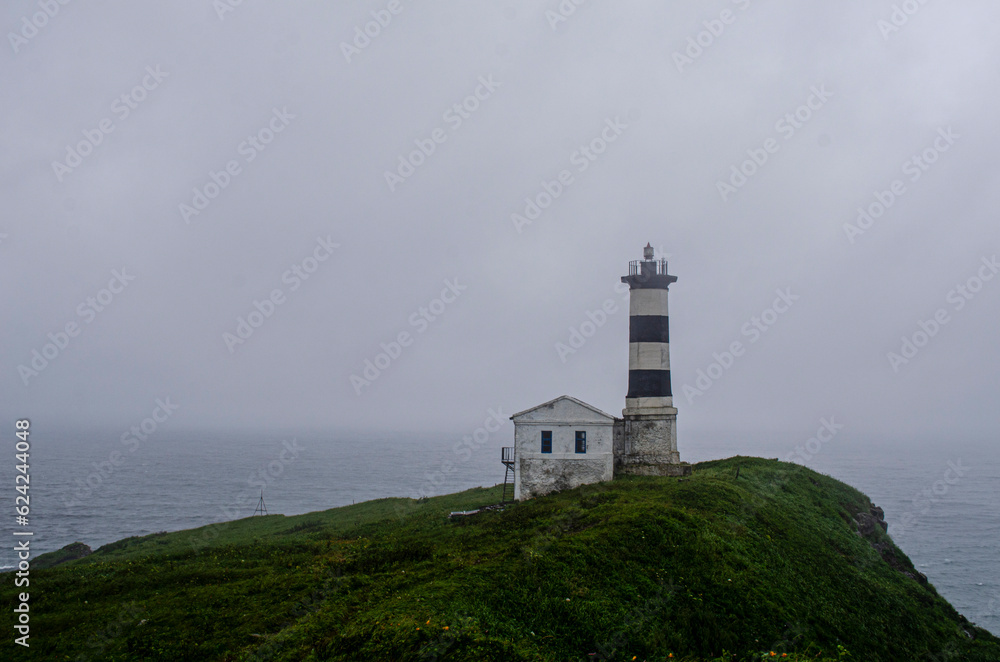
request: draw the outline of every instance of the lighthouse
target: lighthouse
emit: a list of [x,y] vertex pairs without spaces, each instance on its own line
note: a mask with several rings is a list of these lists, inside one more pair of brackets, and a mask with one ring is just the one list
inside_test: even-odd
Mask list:
[[648,243],[643,250],[643,259],[630,262],[628,275],[620,279],[629,286],[629,378],[621,429],[615,455],[615,473],[643,475],[685,475],[691,471],[689,465],[680,465],[676,429],[677,409],[673,406],[669,352],[668,288],[678,279],[669,273],[666,259],[656,259],[653,247]]
[[653,247],[648,243],[643,251],[643,259],[630,262],[628,275],[620,279],[629,286],[629,377],[623,417],[617,418],[566,394],[511,416],[514,426],[514,445],[501,449],[501,460],[505,466],[504,501],[528,499],[551,492],[609,480],[621,475],[684,476],[692,474],[691,465],[680,462],[677,446],[676,422],[677,409],[673,407],[669,353],[668,287],[678,279],[668,273],[666,259],[656,259]]

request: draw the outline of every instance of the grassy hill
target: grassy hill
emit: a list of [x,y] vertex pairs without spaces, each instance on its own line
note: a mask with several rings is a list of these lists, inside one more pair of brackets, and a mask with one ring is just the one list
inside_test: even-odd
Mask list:
[[[719,660],[1000,661],[1000,640],[971,624],[941,598],[883,532],[867,497],[845,484],[797,465],[749,457],[699,464],[690,479],[632,477],[580,488],[449,522],[446,514],[497,502],[497,489],[477,489],[422,501],[386,499],[294,517],[258,517],[187,531],[127,539],[48,569],[40,568],[79,553],[39,557],[32,571],[32,634],[30,655],[7,637],[0,645],[2,659],[75,660],[375,660],[564,661],[577,660]],[[6,580],[0,593],[5,606],[14,603],[13,583]]]

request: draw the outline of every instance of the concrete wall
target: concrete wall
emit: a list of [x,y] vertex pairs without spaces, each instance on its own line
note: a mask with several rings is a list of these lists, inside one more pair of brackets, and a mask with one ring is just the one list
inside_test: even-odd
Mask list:
[[617,453],[615,457],[615,473],[637,475],[686,475],[690,472],[689,468],[681,469],[675,466],[680,462],[676,438],[676,414],[659,417],[631,416],[626,414],[624,422],[624,453]]
[[626,442],[625,435],[625,427],[623,419],[615,419],[613,430],[613,452],[616,457],[622,455],[626,452],[625,446]]
[[[515,498],[519,500],[530,498],[553,491],[572,488],[582,484],[610,480],[613,476],[613,419],[604,423],[584,422],[568,423],[542,422],[515,422],[515,452],[517,460],[515,468]],[[575,434],[577,430],[587,431],[587,452],[582,454],[575,453]],[[552,453],[541,453],[541,433],[544,429],[552,432]]]
[[669,455],[677,452],[676,439],[676,417],[655,418],[649,417],[626,417],[624,424],[625,428],[625,455]]
[[516,470],[520,477],[516,484],[515,499],[522,500],[544,495],[551,492],[574,488],[582,485],[612,480],[613,476],[613,455],[608,453],[593,456],[585,455],[570,457],[566,455],[553,456],[536,454],[528,456],[523,455],[519,457]]
[[[561,455],[578,456],[575,452],[575,431],[587,431],[587,455],[593,455],[613,452],[612,420],[605,424],[585,423],[515,423],[515,446],[517,455],[536,454],[555,457]],[[552,453],[541,454],[541,433],[544,429],[552,432]]]

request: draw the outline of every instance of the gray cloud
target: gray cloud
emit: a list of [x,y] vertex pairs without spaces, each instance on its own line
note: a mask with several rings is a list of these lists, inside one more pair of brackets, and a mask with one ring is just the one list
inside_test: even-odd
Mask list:
[[[2,342],[0,393],[4,416],[71,425],[128,426],[168,393],[180,406],[176,426],[464,430],[497,403],[514,412],[567,392],[612,413],[623,406],[627,372],[627,315],[622,307],[565,363],[554,347],[609,297],[623,303],[614,286],[647,241],[671,253],[672,375],[682,437],[720,430],[806,430],[835,413],[855,431],[927,438],[943,435],[985,436],[996,430],[1000,279],[987,283],[959,310],[947,298],[998,251],[996,137],[997,6],[984,1],[924,5],[886,38],[878,21],[892,20],[893,2],[854,6],[722,1],[712,3],[586,2],[552,27],[560,2],[400,2],[387,22],[389,3],[243,2],[221,17],[209,0],[168,3],[68,2],[30,38],[10,39],[0,61],[5,99],[0,117]],[[898,372],[887,358],[943,307],[951,320]],[[906,191],[851,244],[843,229],[898,179]],[[747,351],[691,402],[681,391],[737,340]],[[349,380],[406,331],[412,340],[359,396]],[[520,233],[512,220],[565,169],[574,180]],[[801,297],[754,343],[743,327],[770,306],[780,287]],[[232,353],[223,338],[277,289],[284,299]],[[960,137],[913,181],[903,166],[949,128]],[[78,307],[107,287],[115,269],[135,276],[89,323]],[[724,201],[718,188],[770,139],[778,148]],[[36,376],[18,374],[72,321],[80,330]],[[0,9],[0,27],[19,35],[41,4],[19,0]],[[97,130],[103,137],[61,182],[53,166]],[[306,278],[285,275],[313,255],[319,237],[341,245]],[[615,118],[628,127],[598,155],[574,159]],[[832,95],[789,135],[789,120],[821,85]],[[423,314],[453,278],[467,288],[440,312]],[[188,224],[181,209],[215,183],[219,191]],[[421,163],[391,192],[384,173],[398,171],[400,157]],[[381,18],[367,45],[346,58],[344,45]],[[701,39],[699,55],[679,71],[676,56]],[[275,109],[295,116],[270,136]],[[168,74],[152,88],[147,67]],[[482,79],[499,83],[486,95]]]

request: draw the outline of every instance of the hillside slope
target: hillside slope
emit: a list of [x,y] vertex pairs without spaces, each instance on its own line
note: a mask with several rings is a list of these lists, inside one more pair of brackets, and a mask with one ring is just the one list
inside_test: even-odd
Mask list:
[[[497,502],[497,489],[478,489],[423,501],[388,499],[294,517],[258,517],[194,530],[129,539],[103,547],[87,557],[32,573],[32,658],[51,660],[505,660],[757,660],[762,659],[896,661],[939,660],[998,662],[1000,640],[965,620],[941,598],[883,532],[869,499],[849,486],[796,465],[747,457],[697,464],[692,478],[627,478],[565,492],[450,522],[447,513]],[[10,606],[15,596],[11,582],[3,582],[2,601]],[[0,646],[6,660],[15,648],[8,637]]]

